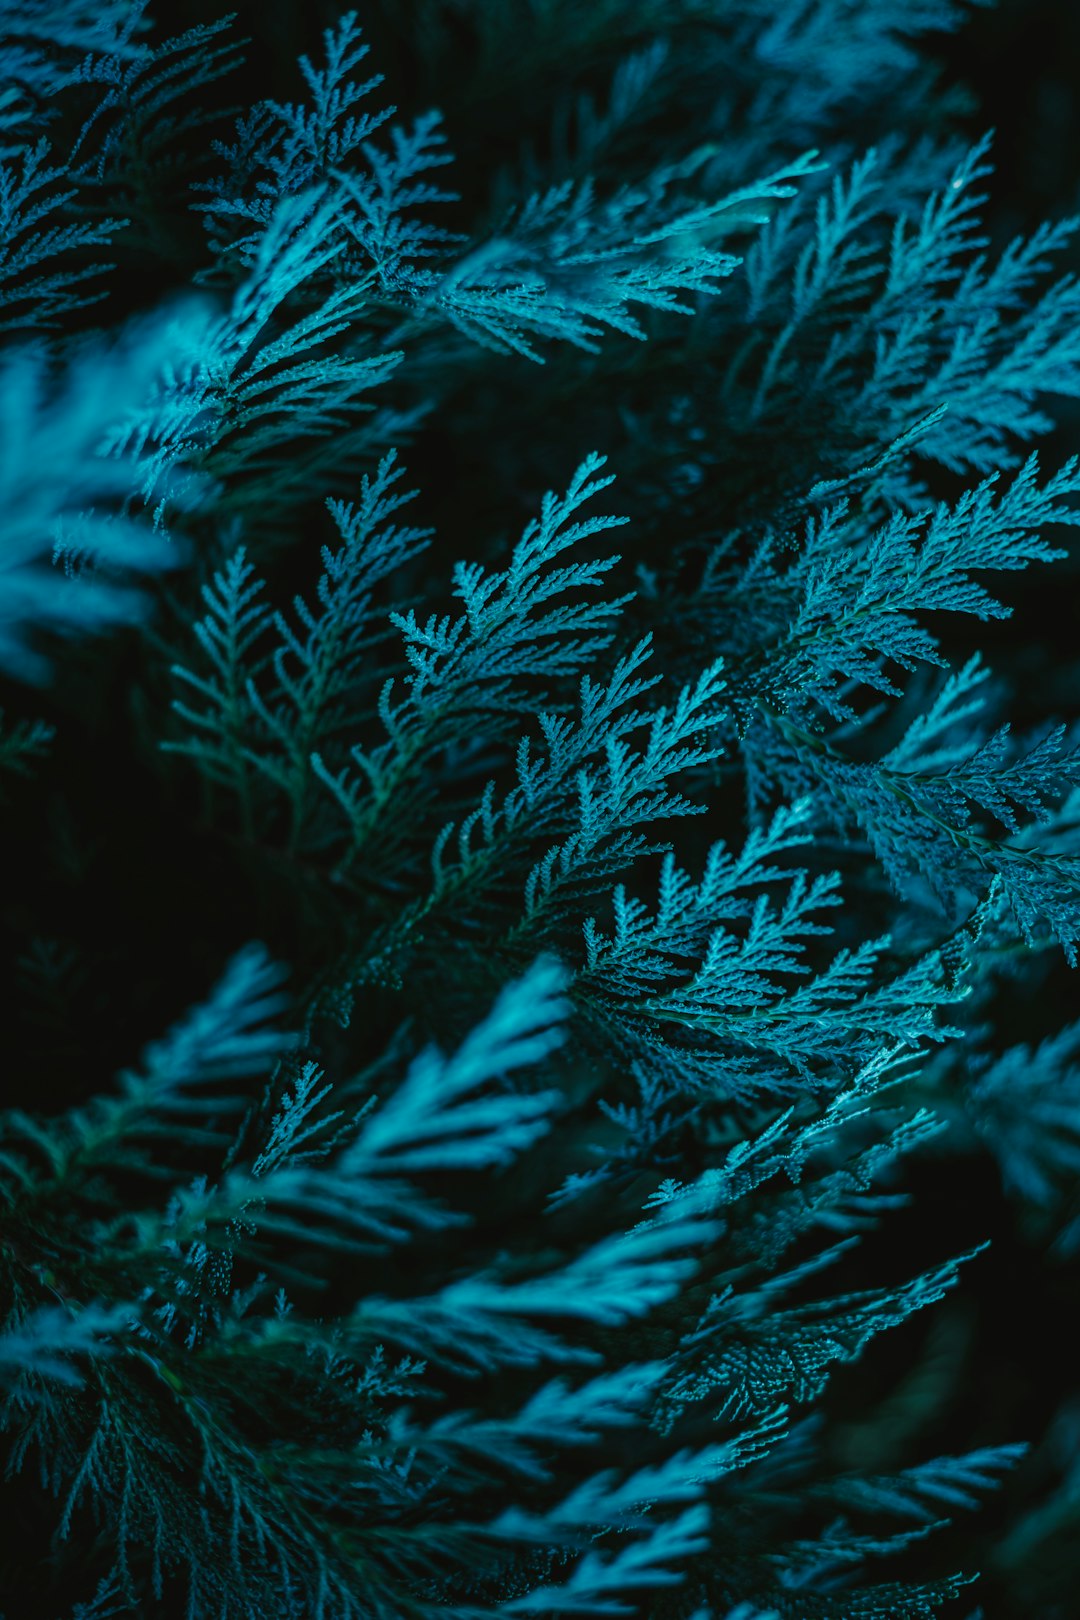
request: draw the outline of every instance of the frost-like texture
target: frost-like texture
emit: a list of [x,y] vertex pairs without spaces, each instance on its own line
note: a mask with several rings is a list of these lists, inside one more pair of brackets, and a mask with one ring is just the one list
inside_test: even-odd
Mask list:
[[[1076,235],[1069,219],[999,245],[989,142],[960,136],[964,94],[945,90],[932,52],[969,6],[893,0],[429,0],[357,13],[286,5],[234,18],[72,3],[7,6],[0,114],[0,673],[0,787],[12,830],[0,870],[10,1088],[0,1120],[0,1416],[20,1546],[0,1569],[10,1619],[407,1620],[641,1616],[662,1620],[945,1620],[984,1565],[997,1614],[1019,1620],[1032,1563],[1076,1522],[1069,1395],[1033,1463],[998,1355],[1003,1275],[1075,1263],[1080,1135],[1079,1026],[1049,1004],[1080,952],[1080,757],[1066,683],[1008,615],[1067,579],[1080,469],[1036,451],[1059,399],[1080,396],[1080,290],[1058,267]],[[981,1501],[1015,1471],[1018,1482],[1002,1536],[979,1530]]]

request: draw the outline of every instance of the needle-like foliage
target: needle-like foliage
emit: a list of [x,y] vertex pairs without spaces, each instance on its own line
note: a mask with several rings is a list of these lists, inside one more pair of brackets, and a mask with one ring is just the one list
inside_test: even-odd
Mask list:
[[[14,3],[2,10],[0,105],[0,785],[11,826],[0,872],[0,936],[8,953],[0,1149],[0,1414],[13,1542],[0,1556],[6,1620],[545,1620],[549,1616],[735,1620],[969,1620],[980,1566],[1003,1620],[1019,1620],[1027,1560],[1077,1523],[1072,1473],[1026,1454],[1013,1374],[996,1363],[1003,1279],[1078,1250],[1079,1026],[1049,1004],[1080,952],[1080,759],[1068,683],[1009,613],[1068,580],[1080,471],[1033,446],[1080,390],[1080,287],[1063,268],[1077,222],[1056,219],[1011,242],[994,229],[991,143],[960,132],[968,101],[936,72],[934,39],[967,19],[960,0],[430,0],[170,17],[163,6]],[[1029,1498],[991,1545],[978,1509],[1014,1470]]]

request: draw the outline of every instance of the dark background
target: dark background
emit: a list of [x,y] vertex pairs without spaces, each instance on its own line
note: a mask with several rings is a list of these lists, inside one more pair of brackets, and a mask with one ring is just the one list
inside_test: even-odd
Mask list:
[[[880,1372],[881,1386],[909,1389],[913,1409],[939,1379],[941,1407],[926,1436],[932,1448],[1026,1439],[1033,1450],[998,1498],[950,1532],[950,1550],[962,1549],[961,1564],[985,1572],[972,1591],[988,1620],[1074,1620],[1080,1613],[1080,1386],[1074,1331],[1080,1315],[1080,1262],[1050,1253],[1052,1233],[1030,1225],[1024,1210],[1004,1194],[995,1166],[974,1155],[960,1166],[953,1160],[926,1163],[911,1176],[912,1208],[886,1235],[890,1244],[919,1247],[936,1227],[969,1242],[991,1239],[991,1249],[968,1269],[962,1297],[937,1308],[932,1326],[916,1324],[878,1341],[849,1389]],[[948,82],[966,84],[976,101],[965,121],[972,137],[994,130],[993,165],[985,222],[994,245],[1080,209],[1080,7],[1067,0],[999,0],[993,7],[976,11],[961,32],[930,44],[945,65]],[[1014,615],[997,628],[990,658],[1011,661],[1018,719],[1055,716],[1074,723],[1080,715],[1080,639],[1077,635],[1080,549],[1066,537],[1072,556],[1056,566],[1009,579]],[[1061,968],[1008,1013],[1027,1039],[1058,1028],[1080,1016],[1080,972]],[[1080,451],[1080,406],[1061,399],[1052,405],[1058,429],[1039,445],[1040,461],[1049,470]],[[1047,1513],[1042,1532],[1020,1545],[1015,1531],[1039,1509]],[[1080,273],[1080,251],[1074,246],[1066,271]]]
[[[983,1568],[986,1576],[957,1612],[966,1617],[978,1599],[988,1620],[1075,1620],[1080,1614],[1080,1507],[1023,1553],[1006,1534],[1058,1490],[1074,1454],[1068,1423],[1073,1402],[1080,1411],[1080,1362],[1073,1337],[1080,1310],[1080,1261],[1048,1254],[1049,1233],[1005,1195],[994,1160],[974,1152],[969,1158],[931,1157],[908,1169],[909,1210],[887,1221],[874,1247],[883,1273],[904,1277],[952,1252],[991,1239],[992,1248],[968,1269],[962,1294],[876,1341],[861,1365],[837,1377],[831,1397],[841,1461],[855,1467],[867,1455],[880,1456],[883,1431],[863,1433],[853,1417],[871,1401],[917,1456],[1025,1439],[1033,1454],[983,1512],[962,1520],[940,1545],[911,1554],[912,1567]],[[926,42],[945,65],[946,79],[973,90],[977,109],[966,116],[973,137],[993,127],[995,175],[986,222],[996,244],[1080,206],[1080,6],[1069,0],[1002,0],[994,9],[978,9],[962,32]],[[93,1091],[174,1013],[182,989],[201,992],[232,881],[239,912],[252,892],[220,843],[191,848],[190,805],[174,802],[175,841],[142,813],[154,784],[129,775],[122,803],[112,793],[107,762],[97,756],[102,733],[88,728],[85,747],[96,759],[101,805],[80,809],[125,844],[133,877],[124,907],[86,883],[76,927],[95,940],[102,975],[113,936],[160,930],[163,915],[173,940],[185,940],[186,973],[161,972],[162,992],[120,1019],[112,1006],[100,1034],[101,1073],[80,1080]],[[1017,688],[1016,720],[1080,719],[1080,652],[1076,635],[1080,553],[1050,575],[1043,569],[1009,579],[1015,612],[986,648],[996,662],[1001,651]],[[240,27],[254,38],[249,61],[233,90],[237,101],[296,94],[296,56],[318,51],[320,31],[344,9],[338,4],[269,0],[257,8],[240,6]],[[375,65],[385,72],[395,99],[410,111],[440,100],[453,123],[446,96],[394,76],[413,6],[378,0],[360,9]],[[1019,1037],[1051,1031],[1080,1014],[1080,971],[1051,971],[1032,1005],[1009,1008]],[[5,925],[17,937],[30,919],[36,932],[49,932],[49,894],[8,858],[3,867]],[[62,1005],[43,1010],[56,1041],[47,1065],[55,1073],[86,1039],[88,1009],[75,986]],[[1080,404],[1058,407],[1059,428],[1040,450],[1047,468],[1080,451]],[[244,915],[241,938],[260,934],[286,959],[295,958],[295,940],[275,938],[272,895],[264,918]],[[206,15],[209,7],[176,4],[177,26]],[[184,861],[162,870],[160,850],[188,846]],[[116,654],[115,691],[128,684],[122,641]],[[136,301],[153,301],[158,289],[142,283]],[[75,1099],[42,1095],[43,1108]]]

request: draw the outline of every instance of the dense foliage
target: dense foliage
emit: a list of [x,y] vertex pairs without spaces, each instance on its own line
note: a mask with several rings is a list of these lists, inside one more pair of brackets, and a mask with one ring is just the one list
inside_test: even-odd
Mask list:
[[1077,1394],[1030,1324],[1042,1409],[1009,1372],[1019,1270],[1066,1299],[1080,1242],[1080,1027],[1066,1012],[1080,941],[1080,750],[1066,690],[1012,600],[1043,614],[1068,573],[1080,463],[1036,451],[1080,389],[1080,283],[1066,269],[1080,220],[1056,217],[1011,240],[994,234],[991,140],[970,137],[974,100],[934,56],[971,10],[959,0],[373,0],[366,14],[280,3],[234,18],[139,0],[0,2],[0,631],[6,1111],[0,1117],[0,1408],[8,1474],[1,1586],[8,1619],[415,1620],[643,1614],[673,1620],[910,1620],[1071,1614]]

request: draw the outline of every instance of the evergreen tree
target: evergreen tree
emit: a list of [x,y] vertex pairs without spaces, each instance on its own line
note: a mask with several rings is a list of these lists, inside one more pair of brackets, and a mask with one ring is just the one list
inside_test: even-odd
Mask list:
[[[1032,1266],[1068,1268],[1080,1242],[1080,1025],[1054,1011],[1080,948],[1080,752],[1066,701],[1032,686],[1035,652],[1002,626],[1030,568],[1029,601],[1048,602],[1080,512],[1080,462],[1037,457],[1058,402],[1080,396],[1080,283],[1064,271],[1078,219],[995,241],[991,142],[965,136],[973,101],[934,64],[941,38],[968,20],[965,0],[373,0],[366,14],[284,3],[233,19],[140,0],[0,2],[0,634],[6,1098],[0,1121],[0,1407],[8,1472],[1,1586],[7,1619],[414,1620],[636,1615],[683,1620],[899,1620],[1071,1614],[1069,1543],[1080,1515],[1076,1467],[1026,1463],[1008,1402],[971,1404],[964,1387],[993,1390],[1000,1362],[962,1314],[1006,1286],[990,1238],[1007,1215]],[[1075,1431],[1074,1391],[1054,1369],[1055,1446]],[[984,1498],[1018,1476],[994,1536]]]

